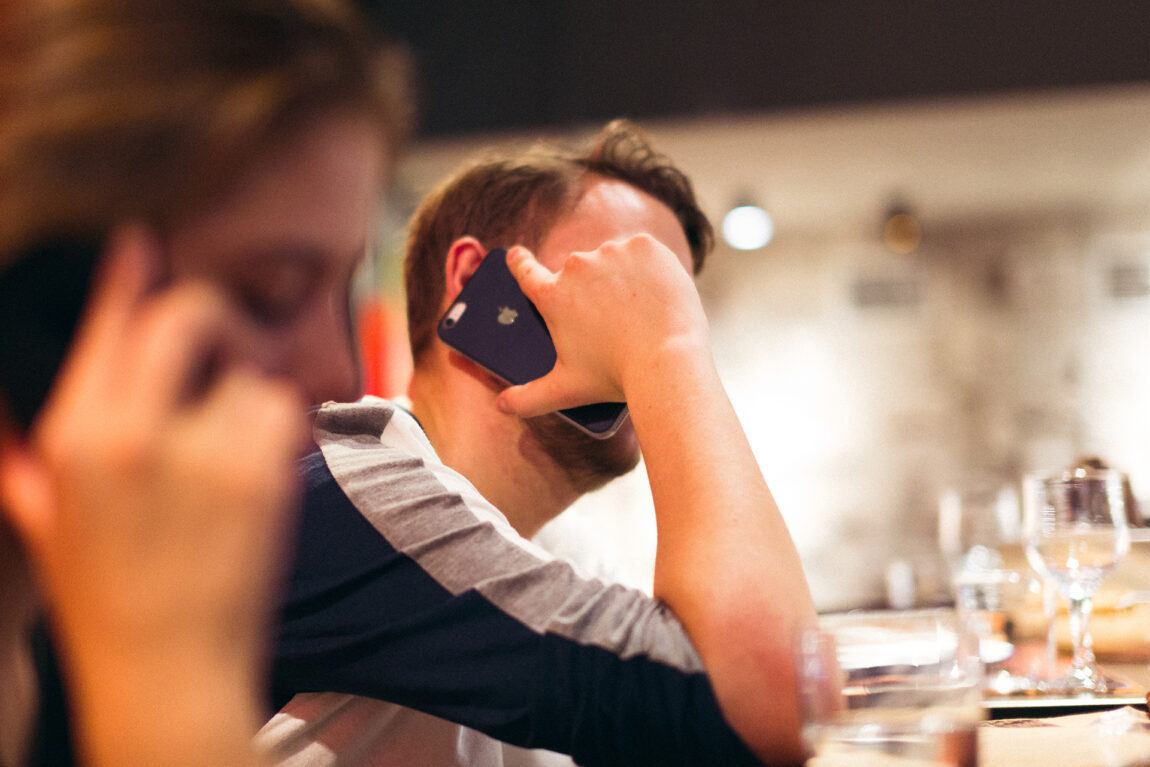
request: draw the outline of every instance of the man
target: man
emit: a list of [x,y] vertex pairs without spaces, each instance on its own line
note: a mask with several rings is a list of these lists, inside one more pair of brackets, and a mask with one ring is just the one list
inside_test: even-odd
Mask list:
[[[815,615],[795,550],[717,377],[709,352],[706,321],[689,274],[702,266],[712,235],[685,177],[625,122],[608,125],[585,155],[543,150],[466,167],[425,199],[413,222],[407,253],[408,318],[415,370],[409,389],[411,412],[385,400],[326,406],[316,417],[318,453],[309,459],[304,521],[276,656],[276,702],[298,695],[262,733],[280,755],[376,764],[499,764],[498,749],[458,723],[513,743],[571,753],[582,764],[735,764],[755,761],[798,762],[801,758],[791,639]],[[652,485],[659,533],[653,598],[582,575],[524,540],[582,494],[633,468],[641,445]],[[548,323],[559,358],[550,375],[524,386],[507,388],[439,343],[434,326],[490,248],[512,246],[507,264]],[[551,413],[560,408],[606,400],[627,400],[632,422],[610,440],[594,441]],[[441,719],[365,702],[357,694],[417,708]]]

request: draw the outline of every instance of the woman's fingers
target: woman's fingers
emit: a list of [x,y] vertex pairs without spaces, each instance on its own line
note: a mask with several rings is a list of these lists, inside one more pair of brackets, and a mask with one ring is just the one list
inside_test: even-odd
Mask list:
[[141,225],[121,227],[112,235],[102,257],[102,262],[97,269],[91,294],[75,337],[49,400],[69,402],[81,401],[106,389],[116,389],[114,379],[127,357],[122,350],[124,340],[134,325],[134,319],[149,292],[153,290],[160,270],[158,249],[153,236]]
[[203,397],[216,380],[236,360],[245,358],[234,349],[243,345],[241,339],[245,334],[245,323],[218,292],[206,284],[191,282],[169,290],[154,299],[138,313],[131,336],[132,354],[125,364],[124,384],[136,392],[126,405],[136,417],[148,423],[161,420],[170,413]]
[[35,555],[49,545],[60,514],[58,486],[61,462],[66,470],[75,454],[82,452],[74,437],[77,420],[86,421],[94,411],[104,415],[116,412],[114,404],[103,399],[106,392],[117,390],[117,379],[126,359],[123,345],[138,310],[157,278],[157,256],[151,236],[142,226],[123,227],[111,238],[99,264],[83,317],[50,395],[34,427],[30,443],[13,434],[0,445],[0,501],[9,520]]
[[[147,307],[158,316],[141,326],[139,344],[153,358],[120,376],[127,390],[105,399],[94,398],[41,433],[40,445],[25,456],[13,443],[0,452],[0,477],[5,487],[4,504],[29,545],[59,619],[75,627],[90,626],[90,605],[101,605],[118,642],[145,628],[135,620],[138,609],[159,593],[164,601],[150,608],[147,626],[158,641],[178,637],[211,645],[229,641],[238,624],[266,617],[258,600],[276,573],[296,491],[295,461],[307,436],[304,402],[294,386],[269,378],[243,362],[222,362],[205,376],[195,398],[178,393],[205,350],[215,343],[228,312],[193,310],[187,303],[173,299]],[[188,614],[201,615],[196,637],[189,637]],[[246,563],[242,572],[234,569],[237,560]],[[184,371],[164,371],[165,363]],[[192,338],[174,332],[191,329]],[[179,347],[162,352],[167,342]]]
[[[293,459],[306,443],[305,408],[294,386],[269,379],[251,367],[247,327],[225,298],[207,284],[186,283],[157,290],[159,249],[143,227],[121,229],[109,244],[73,347],[27,445],[14,436],[0,447],[0,472],[5,510],[31,546],[66,570],[68,539],[91,539],[88,554],[103,556],[94,538],[146,538],[209,522],[216,514],[248,514],[242,507],[249,503],[258,517],[283,506],[293,493]],[[184,493],[168,498],[173,487],[185,487]],[[228,500],[232,494],[243,495],[244,504]]]

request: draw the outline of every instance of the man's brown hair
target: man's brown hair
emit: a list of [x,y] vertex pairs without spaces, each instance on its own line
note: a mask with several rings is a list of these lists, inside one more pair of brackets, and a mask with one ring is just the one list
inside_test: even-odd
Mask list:
[[585,152],[575,152],[541,144],[519,155],[487,157],[460,169],[424,198],[411,221],[404,268],[409,336],[413,357],[417,362],[432,340],[445,292],[445,261],[453,242],[464,236],[474,237],[489,249],[519,244],[534,249],[578,195],[582,180],[591,173],[622,181],[655,197],[671,209],[682,226],[691,250],[693,270],[697,275],[713,245],[713,229],[699,206],[689,179],[667,157],[655,151],[643,133],[627,120],[615,120],[602,129]]

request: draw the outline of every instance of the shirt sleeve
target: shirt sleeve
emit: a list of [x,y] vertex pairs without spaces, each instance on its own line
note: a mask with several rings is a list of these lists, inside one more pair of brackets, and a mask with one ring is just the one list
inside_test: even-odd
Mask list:
[[306,493],[295,558],[280,619],[274,666],[274,695],[276,708],[297,692],[344,692],[387,700],[457,722],[513,744],[562,752],[587,765],[758,764],[724,721],[703,667],[680,624],[663,604],[633,589],[587,577],[517,535],[503,517],[464,479],[441,464],[411,417],[386,402],[327,407],[317,417],[316,434],[321,450],[305,459]]

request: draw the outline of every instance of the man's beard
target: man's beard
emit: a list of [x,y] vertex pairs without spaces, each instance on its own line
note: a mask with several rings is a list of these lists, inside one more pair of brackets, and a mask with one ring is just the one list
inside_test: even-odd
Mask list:
[[628,419],[613,437],[601,440],[590,437],[557,415],[551,414],[525,420],[528,429],[541,449],[564,471],[572,488],[582,494],[598,489],[610,481],[631,471],[638,463],[640,455],[633,429]]

